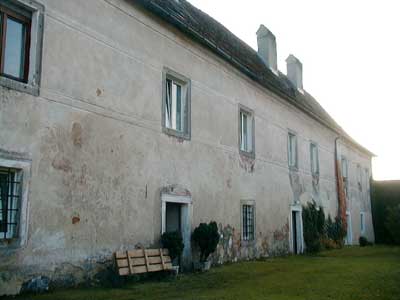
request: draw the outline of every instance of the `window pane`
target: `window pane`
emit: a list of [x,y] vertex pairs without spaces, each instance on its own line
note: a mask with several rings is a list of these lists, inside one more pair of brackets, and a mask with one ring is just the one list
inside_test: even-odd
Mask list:
[[182,110],[183,107],[182,102],[181,91],[181,87],[180,85],[176,85],[176,94],[177,92],[176,99],[176,130],[181,131],[182,131],[183,128],[182,123],[182,119],[183,115]]
[[313,174],[317,174],[319,172],[318,157],[318,149],[316,145],[315,144],[311,144],[311,169]]
[[25,26],[21,23],[10,18],[7,18],[6,42],[5,46],[4,69],[4,73],[11,76],[22,79],[24,74],[24,70],[25,42]]
[[241,130],[241,150],[244,151],[248,151],[248,127],[247,129],[248,124],[247,120],[247,116],[245,113],[241,112],[240,114]]
[[166,85],[166,90],[165,109],[165,125],[167,128],[171,128],[171,107],[172,89],[172,81],[168,79],[167,78]]
[[296,136],[292,135],[294,134],[289,134],[289,147],[288,145],[289,151],[289,166],[295,167],[296,165],[296,161],[297,157],[296,153],[297,149],[296,140]]

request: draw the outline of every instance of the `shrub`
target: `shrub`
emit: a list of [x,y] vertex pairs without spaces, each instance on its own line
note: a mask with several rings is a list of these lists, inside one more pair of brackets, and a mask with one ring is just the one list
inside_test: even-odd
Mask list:
[[332,239],[328,238],[325,238],[321,239],[321,244],[324,249],[329,250],[335,249],[339,249],[341,246],[337,244],[337,242]]
[[200,261],[205,262],[211,253],[215,251],[219,241],[220,236],[219,236],[217,224],[216,222],[210,222],[209,224],[201,223],[194,231],[192,237],[195,243],[199,246],[200,250]]
[[163,247],[168,249],[171,260],[173,260],[177,257],[179,257],[182,253],[184,246],[183,240],[181,235],[180,232],[176,231],[174,232],[165,232],[161,237],[161,242]]
[[339,248],[343,247],[344,239],[347,233],[343,226],[342,227],[342,222],[340,218],[338,217],[335,218],[335,222],[333,222],[329,214],[327,221],[326,222],[326,232],[327,238],[332,240],[336,243]]
[[385,226],[395,244],[400,245],[400,203],[399,205],[389,207],[385,210],[387,211]]
[[360,236],[359,241],[359,243],[360,247],[364,247],[372,245],[373,244],[369,242],[366,237],[362,236]]
[[306,246],[306,251],[312,253],[316,253],[320,251],[322,247],[322,243],[321,242],[325,235],[325,216],[324,212],[322,208],[318,208],[315,202],[310,202],[307,206],[303,207],[302,215],[303,223],[303,231],[304,239]]

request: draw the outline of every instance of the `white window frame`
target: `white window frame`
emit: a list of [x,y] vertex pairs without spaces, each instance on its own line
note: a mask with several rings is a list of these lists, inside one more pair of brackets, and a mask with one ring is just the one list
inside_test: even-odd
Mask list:
[[294,170],[298,170],[298,141],[297,134],[293,131],[289,130],[288,135],[287,146],[287,150],[288,164],[289,168]]
[[[162,93],[162,129],[164,133],[180,138],[187,140],[191,140],[191,80],[188,78],[168,68],[163,68]],[[181,115],[181,122],[182,130],[177,130],[173,125],[169,123],[167,115],[167,107],[166,102],[169,97],[169,93],[167,89],[167,81],[171,81],[172,83],[181,87],[181,99],[184,100],[180,103],[183,107]],[[173,114],[171,115],[172,121],[176,121],[176,114],[175,118]],[[171,99],[170,103],[172,104],[175,102]]]
[[[310,145],[310,150],[311,168],[311,174],[314,176],[318,176],[320,171],[319,168],[319,151],[318,144],[314,142],[311,142]],[[313,149],[315,149],[315,156],[317,157],[314,157],[314,154]]]
[[[253,158],[255,158],[255,124],[254,111],[251,109],[239,104],[238,122],[239,122],[238,132],[239,140],[239,150],[240,154]],[[246,123],[243,122],[245,116],[246,118]]]
[[40,91],[41,71],[42,52],[43,42],[44,12],[44,6],[41,4],[33,0],[10,0],[1,2],[3,5],[10,9],[18,12],[23,11],[30,13],[32,15],[31,20],[30,51],[29,56],[29,70],[27,83],[22,82],[5,77],[0,76],[0,86],[37,96],[39,96]]
[[15,169],[20,172],[19,176],[22,176],[22,185],[20,195],[18,223],[17,232],[16,236],[9,240],[0,239],[0,248],[20,247],[26,244],[29,220],[29,216],[28,209],[29,205],[28,200],[30,179],[31,169],[31,162],[27,160],[23,160],[8,158],[4,158],[0,157],[0,166],[7,168]]

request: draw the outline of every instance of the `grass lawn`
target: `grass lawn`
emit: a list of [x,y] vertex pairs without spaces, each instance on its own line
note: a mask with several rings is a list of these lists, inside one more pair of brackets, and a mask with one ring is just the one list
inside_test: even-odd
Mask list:
[[80,299],[84,300],[95,299],[113,299],[117,300],[140,299],[219,299],[243,299],[247,300],[256,299],[293,300],[302,299],[306,300],[317,299],[353,299],[357,300],[378,299],[400,299],[400,247],[391,247],[376,246],[363,248],[355,247],[321,253],[317,256],[303,256],[269,259],[264,261],[244,262],[213,268],[209,273],[183,275],[177,279],[158,282],[132,283],[120,288],[98,288],[67,290],[34,296],[21,296],[16,299],[51,299],[64,300]]

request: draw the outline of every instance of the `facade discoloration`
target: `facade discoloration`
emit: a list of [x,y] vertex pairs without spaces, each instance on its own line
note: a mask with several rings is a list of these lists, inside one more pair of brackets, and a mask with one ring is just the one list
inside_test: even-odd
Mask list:
[[[291,250],[292,208],[314,200],[329,214],[336,216],[338,210],[334,160],[336,131],[313,118],[279,95],[252,80],[208,49],[195,42],[133,1],[114,0],[62,1],[40,0],[45,9],[43,57],[39,96],[17,91],[0,85],[0,161],[15,162],[18,167],[29,170],[24,178],[26,202],[21,227],[26,228],[17,243],[2,241],[0,245],[0,294],[16,294],[24,283],[39,276],[47,276],[53,286],[75,285],[84,282],[97,282],[112,270],[112,252],[140,247],[158,247],[168,203],[179,203],[186,236],[201,222],[217,221],[222,239],[211,259],[218,263],[288,254]],[[165,67],[185,76],[191,80],[191,123],[190,140],[166,134],[162,127],[162,81]],[[371,170],[370,155],[362,151],[346,138],[341,138],[338,151],[349,160],[349,189],[348,208],[352,216],[353,244],[358,242],[360,213],[365,212],[366,236],[373,241],[372,219],[367,184],[361,191],[358,187],[355,165],[360,164],[363,170]],[[238,147],[238,105],[252,108],[254,112],[254,158],[241,154]],[[249,198],[256,204],[254,241],[242,241],[241,202]],[[288,128],[296,129],[298,144],[298,166],[295,170],[288,167],[287,142]],[[320,174],[313,177],[310,168],[310,140],[318,142]],[[197,255],[194,247],[187,247],[185,254],[189,259]]]

